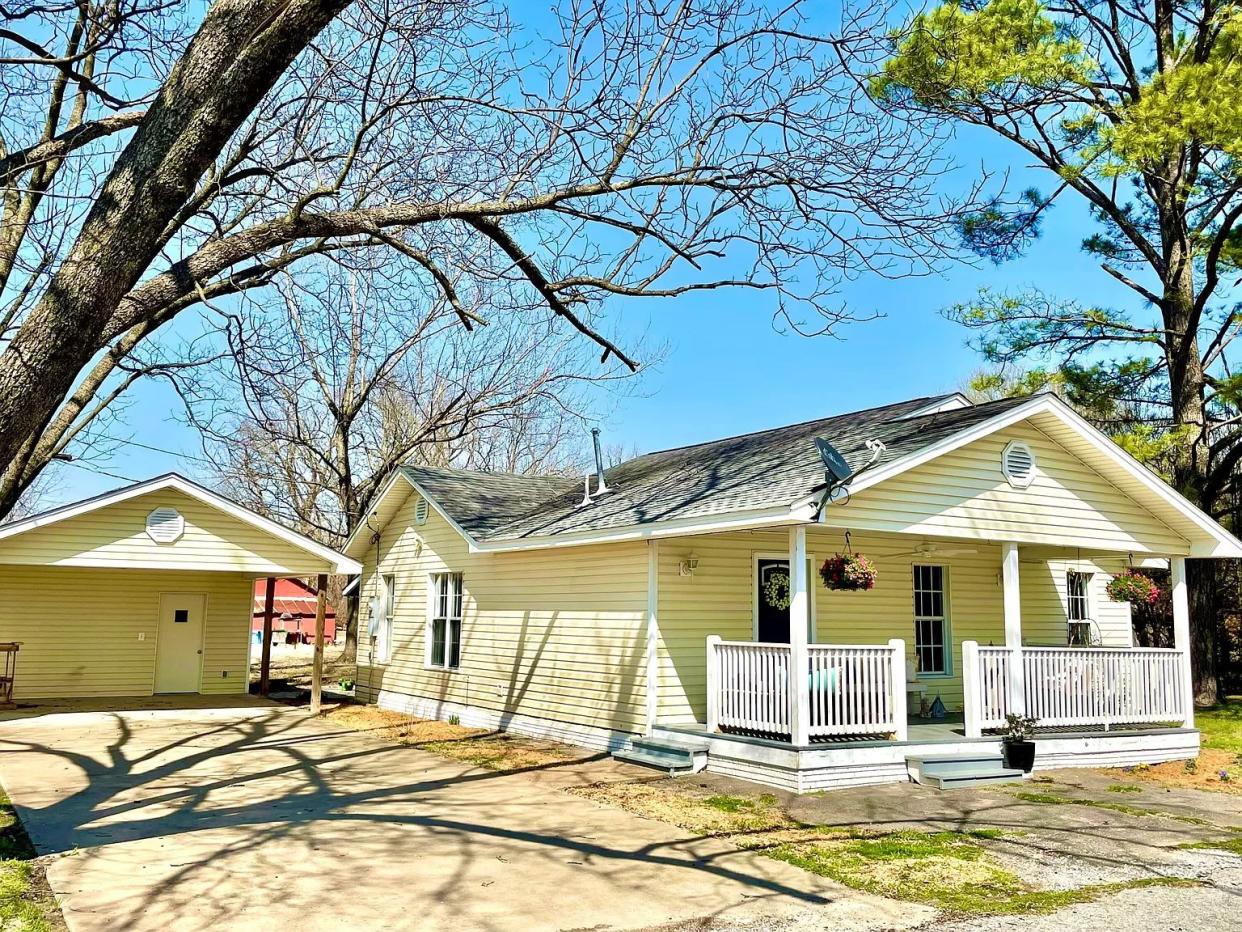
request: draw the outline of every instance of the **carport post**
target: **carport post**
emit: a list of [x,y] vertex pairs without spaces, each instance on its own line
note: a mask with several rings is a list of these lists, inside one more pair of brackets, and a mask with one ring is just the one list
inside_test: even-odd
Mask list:
[[273,620],[275,585],[276,581],[274,577],[268,577],[266,583],[265,602],[263,620],[259,692],[263,697],[269,694],[270,678],[271,646]]
[[317,591],[315,625],[315,633],[310,706],[311,714],[318,715],[321,709],[322,683],[326,606],[327,574],[318,574],[317,579]]

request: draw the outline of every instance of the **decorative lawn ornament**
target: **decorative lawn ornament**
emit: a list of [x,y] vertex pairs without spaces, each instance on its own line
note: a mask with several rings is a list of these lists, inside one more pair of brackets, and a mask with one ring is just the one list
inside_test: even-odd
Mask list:
[[768,575],[763,587],[764,598],[767,605],[778,610],[785,610],[789,608],[791,603],[791,588],[789,574],[780,572],[773,572]]
[[1160,587],[1150,576],[1128,568],[1121,574],[1110,580],[1105,590],[1113,601],[1130,603],[1136,605],[1152,605],[1160,599],[1162,593]]
[[820,569],[820,575],[824,584],[829,590],[846,591],[864,591],[874,589],[877,574],[874,564],[866,557],[857,553],[838,553],[824,561]]

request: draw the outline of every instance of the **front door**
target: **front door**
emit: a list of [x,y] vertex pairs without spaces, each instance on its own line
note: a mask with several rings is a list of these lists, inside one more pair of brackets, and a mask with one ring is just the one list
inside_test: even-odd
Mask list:
[[789,564],[788,560],[766,559],[760,558],[757,562],[757,590],[758,596],[757,641],[769,643],[789,643]]
[[160,613],[157,637],[157,654],[154,693],[194,693],[200,690],[201,678],[203,627],[205,595],[201,593],[164,593],[160,599]]

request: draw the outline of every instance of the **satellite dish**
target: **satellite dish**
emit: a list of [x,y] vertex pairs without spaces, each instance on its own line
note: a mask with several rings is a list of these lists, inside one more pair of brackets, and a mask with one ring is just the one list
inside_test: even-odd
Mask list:
[[853,475],[853,471],[842,455],[827,441],[818,437],[815,442],[827,473],[831,480],[831,484],[841,484],[849,480]]

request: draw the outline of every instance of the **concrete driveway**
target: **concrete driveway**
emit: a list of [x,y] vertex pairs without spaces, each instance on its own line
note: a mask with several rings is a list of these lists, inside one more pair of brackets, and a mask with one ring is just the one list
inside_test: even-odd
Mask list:
[[70,705],[0,722],[0,777],[41,855],[49,855],[48,878],[72,930],[325,929],[634,929],[717,918],[733,926],[899,928],[917,925],[932,916],[928,908],[866,897],[789,866],[562,792],[556,788],[622,765],[575,762],[540,772],[499,775],[412,748],[383,744],[362,733],[339,730],[292,708],[238,699],[232,708],[159,708],[170,703],[146,700],[126,712]]

